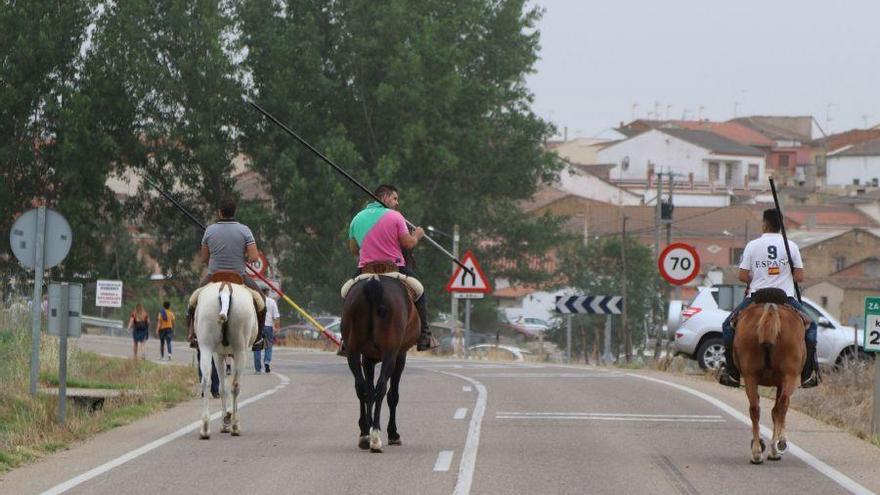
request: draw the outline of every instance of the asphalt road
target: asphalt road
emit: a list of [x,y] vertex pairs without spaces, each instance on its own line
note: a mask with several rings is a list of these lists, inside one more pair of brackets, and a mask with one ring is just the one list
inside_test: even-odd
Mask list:
[[[200,415],[201,401],[193,401],[108,433],[0,477],[0,493],[139,494],[189,493],[478,494],[550,493],[641,494],[869,493],[880,488],[880,476],[874,471],[880,459],[874,446],[792,413],[789,440],[798,445],[780,461],[752,467],[748,461],[749,428],[742,422],[745,400],[741,391],[728,391],[708,382],[608,369],[450,361],[412,358],[402,380],[398,422],[404,445],[385,448],[381,455],[357,449],[357,408],[352,379],[343,360],[330,354],[276,348],[272,375],[252,375],[251,362],[242,390],[249,402],[242,410],[242,437],[220,434],[215,420],[210,441],[200,441],[194,425]],[[118,356],[131,353],[128,339],[87,337],[77,343],[82,347]],[[177,349],[177,364],[191,360],[188,350]],[[219,401],[211,400],[212,411],[219,409]]]

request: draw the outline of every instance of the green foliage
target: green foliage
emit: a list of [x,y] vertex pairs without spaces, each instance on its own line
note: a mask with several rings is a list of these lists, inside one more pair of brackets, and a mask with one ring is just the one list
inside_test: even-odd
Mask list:
[[[594,241],[585,247],[581,242],[567,244],[560,254],[561,265],[566,267],[565,280],[561,282],[560,287],[573,287],[581,293],[591,295],[623,295],[623,259],[621,255],[622,240],[614,237]],[[625,244],[626,270],[626,314],[634,345],[638,345],[645,337],[645,329],[651,326],[651,314],[659,314],[663,304],[659,296],[659,281],[651,250],[628,236]],[[602,334],[606,317],[602,315],[575,315],[573,319],[573,356],[582,353],[585,347],[591,353],[597,329]],[[612,322],[612,349],[622,342],[622,317],[614,316]],[[548,332],[548,339],[564,347],[566,337],[565,326],[560,326]],[[601,336],[598,345],[602,352]]]

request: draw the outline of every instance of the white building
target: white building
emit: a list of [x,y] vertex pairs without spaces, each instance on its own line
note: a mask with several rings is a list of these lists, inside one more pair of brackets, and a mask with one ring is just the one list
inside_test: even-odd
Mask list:
[[826,186],[855,186],[880,187],[880,138],[842,148],[827,155],[826,166]]
[[761,184],[764,178],[766,166],[765,153],[759,149],[736,142],[709,131],[674,128],[658,128],[649,130],[625,140],[611,144],[598,151],[599,162],[613,166],[609,177],[612,182],[623,183],[645,183],[658,172],[671,172],[679,175],[679,180],[685,180],[691,183],[724,189],[745,189]]

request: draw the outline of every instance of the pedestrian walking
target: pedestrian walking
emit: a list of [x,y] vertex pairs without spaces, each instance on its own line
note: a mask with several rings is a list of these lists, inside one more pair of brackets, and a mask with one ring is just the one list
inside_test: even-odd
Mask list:
[[148,337],[150,322],[148,314],[141,303],[137,303],[134,311],[131,313],[128,325],[128,330],[132,332],[133,342],[133,358],[137,360],[139,351],[142,359],[146,359],[145,348],[145,342]]
[[262,288],[266,303],[266,315],[264,327],[261,330],[264,338],[263,361],[261,366],[261,351],[257,350],[254,351],[254,359],[255,373],[259,374],[263,372],[267,373],[271,372],[272,349],[274,344],[273,342],[275,333],[280,330],[280,314],[277,303],[269,294],[269,288]]
[[[160,348],[160,360],[165,361],[171,361],[172,355],[172,342],[175,320],[175,314],[170,308],[170,303],[166,300],[157,316],[157,333],[159,338]],[[167,356],[166,353],[166,346],[167,348]]]

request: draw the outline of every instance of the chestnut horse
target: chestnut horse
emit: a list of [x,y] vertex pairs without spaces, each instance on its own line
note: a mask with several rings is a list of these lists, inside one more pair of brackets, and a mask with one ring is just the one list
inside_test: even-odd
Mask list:
[[[382,452],[380,413],[387,386],[389,417],[387,431],[389,445],[401,445],[396,423],[396,409],[399,399],[399,382],[405,366],[407,351],[417,343],[420,323],[418,313],[405,285],[397,279],[376,275],[369,279],[355,282],[344,299],[341,326],[343,340],[348,353],[348,365],[355,379],[355,388],[360,404],[360,433],[358,445],[362,449],[369,449],[373,452]],[[376,363],[382,363],[378,379],[374,382],[374,372]]]
[[[791,396],[797,387],[806,357],[806,350],[804,341],[805,327],[804,320],[795,309],[779,302],[784,300],[784,292],[781,299],[770,296],[776,302],[754,302],[739,314],[734,342],[734,359],[741,373],[749,403],[749,411],[752,424],[751,463],[759,464],[763,463],[766,446],[760,435],[760,400],[757,386],[776,387],[776,402],[772,410],[773,432],[768,459],[779,460],[788,447],[785,432],[785,420]],[[756,293],[752,301],[763,299]]]

